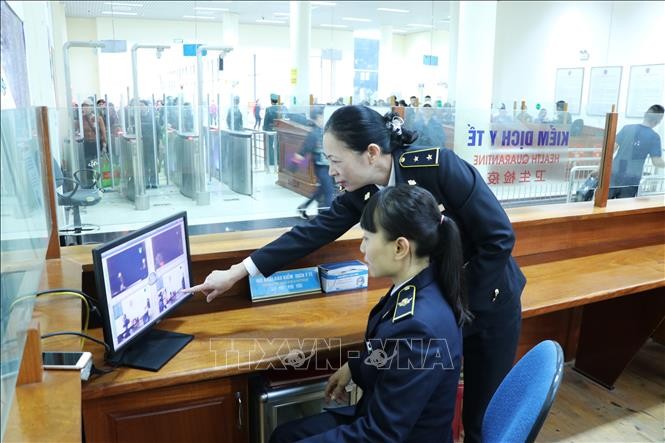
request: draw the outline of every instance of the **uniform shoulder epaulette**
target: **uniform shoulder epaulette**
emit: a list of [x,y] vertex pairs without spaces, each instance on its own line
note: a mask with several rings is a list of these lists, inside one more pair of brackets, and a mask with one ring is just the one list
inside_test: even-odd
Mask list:
[[403,318],[413,316],[415,308],[416,287],[412,285],[408,285],[398,292],[394,313],[392,319],[393,323]]
[[439,162],[439,155],[440,147],[433,147],[435,148],[430,148],[415,150],[408,150],[401,154],[399,161],[400,166],[404,168],[419,167],[427,167],[438,166]]

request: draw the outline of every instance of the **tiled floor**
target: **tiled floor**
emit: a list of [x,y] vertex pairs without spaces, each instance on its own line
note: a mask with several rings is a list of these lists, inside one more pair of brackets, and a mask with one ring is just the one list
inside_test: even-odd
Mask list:
[[[200,206],[193,200],[181,194],[175,185],[166,185],[146,191],[151,202],[148,210],[136,210],[133,203],[127,199],[118,191],[105,192],[100,204],[82,209],[82,222],[100,226],[99,232],[116,232],[136,229],[179,211],[187,210],[190,225],[216,224],[242,221],[284,218],[297,216],[296,207],[306,199],[302,196],[276,184],[277,177],[276,173],[254,172],[254,192],[252,196],[241,195],[232,191],[225,185],[214,179],[209,182],[210,196],[210,205]],[[312,204],[309,209],[313,213],[316,209],[316,205]]]

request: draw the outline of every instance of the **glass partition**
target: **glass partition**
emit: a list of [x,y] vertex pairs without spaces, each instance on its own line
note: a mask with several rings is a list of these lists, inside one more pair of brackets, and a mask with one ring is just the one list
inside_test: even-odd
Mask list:
[[[212,108],[207,103],[197,110],[177,100],[166,99],[166,105],[144,101],[138,106],[119,106],[116,112],[121,115],[102,138],[92,130],[87,134],[74,131],[74,144],[69,143],[66,132],[60,131],[57,157],[62,175],[69,178],[69,186],[59,187],[59,229],[71,245],[87,235],[131,230],[182,210],[188,211],[193,234],[201,233],[288,226],[299,223],[299,219],[316,215],[316,204],[301,212],[302,206],[320,185],[311,158],[300,159],[306,137],[315,127],[312,110],[323,109],[323,125],[339,105],[294,106],[275,104],[264,111],[263,117],[271,120],[271,129],[257,128],[252,103],[241,103],[230,97]],[[404,116],[405,126],[420,133],[414,146],[450,148],[481,172],[486,182],[505,207],[557,203],[569,203],[593,200],[606,128],[595,122],[586,123],[565,111],[533,115],[525,110],[477,109],[439,103],[434,106],[412,107],[372,106],[382,115],[392,110]],[[647,159],[637,195],[663,193],[663,176]],[[87,201],[67,202],[61,197],[77,185],[90,194]],[[51,126],[62,127],[54,122],[69,114],[56,109],[51,111]],[[141,128],[139,138],[135,129],[137,120]],[[105,237],[93,237],[89,241],[103,241]],[[99,118],[109,120],[102,109]]]
[[2,431],[4,435],[22,356],[27,327],[31,319],[35,295],[43,273],[47,246],[51,227],[45,195],[44,171],[41,145],[37,135],[35,108],[1,110],[1,154],[0,170],[2,196],[0,221],[1,231],[1,290],[0,294],[1,308],[1,347]]
[[[88,241],[82,234],[128,231],[183,209],[188,210],[194,233],[290,226],[299,222],[298,217],[315,215],[315,209],[303,215],[299,208],[318,186],[313,169],[292,160],[312,127],[308,102],[300,93],[301,86],[312,94],[310,101],[325,105],[324,120],[339,106],[352,103],[373,106],[383,114],[397,104],[408,125],[420,131],[419,146],[444,145],[479,169],[488,184],[505,206],[592,201],[598,180],[606,112],[617,104],[620,131],[625,125],[639,125],[646,107],[663,101],[663,62],[640,43],[657,39],[655,23],[662,23],[663,9],[653,2],[505,2],[494,3],[413,1],[407,9],[389,10],[371,2],[341,2],[312,7],[308,57],[297,58],[288,31],[296,19],[286,3],[268,2],[260,13],[273,18],[231,26],[228,34],[214,32],[221,17],[210,11],[198,42],[181,41],[169,25],[149,36],[167,49],[153,51],[146,48],[132,65],[129,50],[121,54],[97,53],[98,83],[77,77],[89,60],[72,52],[72,93],[77,104],[72,112],[53,110],[59,119],[70,119],[71,132],[65,123],[58,145],[65,178],[84,168],[97,172],[78,172],[94,182],[95,176],[104,192],[89,205],[60,210],[59,227],[67,227],[68,242]],[[640,165],[636,197],[664,193],[663,173],[648,155]],[[134,19],[116,20],[112,15],[97,37],[127,40],[128,49],[136,40]],[[249,6],[246,1],[227,4],[231,15]],[[585,32],[579,36],[561,32],[561,22]],[[196,57],[195,43],[209,47]],[[204,17],[193,13],[183,26]],[[514,28],[529,38],[514,40]],[[654,129],[663,139],[663,124]],[[150,16],[149,4],[140,13]]]

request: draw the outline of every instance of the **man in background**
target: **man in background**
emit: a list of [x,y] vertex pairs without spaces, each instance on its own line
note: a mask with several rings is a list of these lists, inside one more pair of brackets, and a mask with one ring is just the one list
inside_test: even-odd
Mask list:
[[[271,94],[270,97],[271,107],[266,108],[263,123],[263,131],[275,131],[274,120],[282,118],[282,106],[278,105],[279,97],[277,94]],[[266,149],[268,152],[269,165],[274,165],[279,161],[275,157],[278,152],[274,152],[272,148],[274,143],[276,143],[275,136],[273,135],[266,136]]]
[[651,106],[646,112],[642,123],[624,126],[617,135],[615,149],[619,149],[613,159],[609,193],[609,198],[626,198],[635,197],[637,194],[645,161],[648,155],[655,167],[661,168],[665,167],[665,162],[662,158],[660,136],[652,129],[662,122],[664,111],[663,106],[655,104]]

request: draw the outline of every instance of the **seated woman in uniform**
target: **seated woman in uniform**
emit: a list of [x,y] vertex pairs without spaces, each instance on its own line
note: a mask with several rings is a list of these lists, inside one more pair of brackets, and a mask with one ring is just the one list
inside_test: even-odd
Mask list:
[[324,413],[283,424],[272,433],[271,442],[288,442],[300,440],[330,442],[382,441],[445,442],[452,441],[452,423],[462,355],[462,324],[471,320],[462,286],[462,251],[460,235],[454,222],[440,213],[437,203],[431,193],[420,187],[403,184],[382,189],[369,200],[361,217],[360,224],[364,232],[361,248],[371,276],[392,278],[394,285],[370,312],[365,337],[365,346],[358,357],[352,358],[330,377],[325,395],[332,400],[344,399],[348,383],[352,380],[364,391],[361,400],[354,406],[331,409]]

